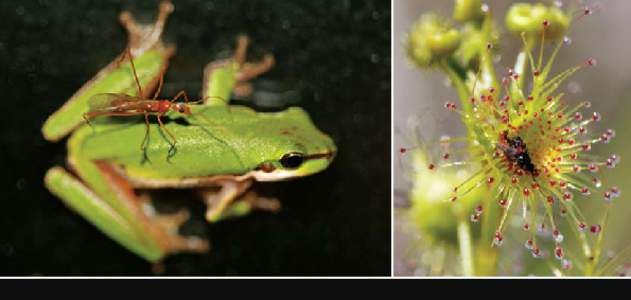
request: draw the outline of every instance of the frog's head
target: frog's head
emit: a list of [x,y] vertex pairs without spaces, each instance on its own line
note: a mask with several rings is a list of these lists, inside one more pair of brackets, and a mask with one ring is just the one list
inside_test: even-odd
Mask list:
[[288,110],[278,113],[259,113],[261,124],[257,130],[257,136],[249,140],[256,146],[252,148],[253,156],[258,160],[254,162],[254,169],[250,174],[259,181],[275,181],[298,177],[307,176],[321,171],[327,168],[335,156],[336,152],[336,147],[331,138],[317,129],[313,124],[305,111],[299,108],[289,108]]

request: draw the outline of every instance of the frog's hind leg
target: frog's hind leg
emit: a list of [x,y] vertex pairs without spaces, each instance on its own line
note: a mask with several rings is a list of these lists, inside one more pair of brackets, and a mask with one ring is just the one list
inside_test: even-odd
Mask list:
[[159,215],[147,201],[137,197],[128,181],[118,174],[116,170],[108,164],[104,163],[95,163],[102,174],[106,182],[108,182],[111,189],[125,205],[128,209],[128,211],[134,214],[133,219],[139,221],[144,228],[141,228],[156,240],[165,253],[190,252],[206,252],[210,248],[206,240],[196,237],[186,237],[179,235],[178,230],[180,225],[187,220],[188,215],[182,213],[171,215]]
[[[54,167],[47,172],[45,179],[46,187],[66,204],[95,226],[105,234],[131,251],[151,262],[160,261],[166,254],[180,252],[206,252],[209,248],[208,241],[195,237],[183,237],[166,224],[165,220],[153,215],[136,196],[127,182],[104,165],[91,164],[84,167],[81,177],[87,179],[91,186],[97,186],[101,187],[94,190],[60,167]],[[177,224],[175,218],[171,224]],[[102,181],[98,184],[95,180]],[[180,220],[185,216],[179,216]]]
[[53,167],[45,174],[45,184],[48,190],[53,194],[59,197],[67,205],[90,222],[108,236],[126,247],[133,252],[138,254],[151,261],[158,260],[161,256],[159,251],[144,242],[136,236],[133,229],[117,211],[101,199],[91,190],[69,173],[60,167]]

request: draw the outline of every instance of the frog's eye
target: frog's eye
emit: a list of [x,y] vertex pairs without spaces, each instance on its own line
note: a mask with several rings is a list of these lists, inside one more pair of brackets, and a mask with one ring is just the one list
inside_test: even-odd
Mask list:
[[295,169],[299,167],[303,163],[304,159],[304,155],[300,153],[294,152],[284,154],[280,161],[281,165],[285,168],[290,169]]

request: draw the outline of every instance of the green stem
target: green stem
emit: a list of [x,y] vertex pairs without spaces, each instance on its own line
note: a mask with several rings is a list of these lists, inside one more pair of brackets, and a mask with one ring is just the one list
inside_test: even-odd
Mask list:
[[473,250],[469,221],[462,217],[458,224],[457,232],[458,234],[458,239],[460,254],[462,268],[464,276],[474,276],[475,273],[474,270]]
[[605,227],[606,229],[609,214],[609,210],[610,206],[607,204],[606,208],[602,223],[602,229],[598,236],[596,243],[594,247],[594,253],[592,257],[588,258],[588,262],[585,271],[585,276],[592,276],[594,273],[599,262],[600,262],[602,246],[602,240],[604,235]]
[[[499,248],[491,245],[491,241],[493,240],[497,226],[497,224],[501,222],[501,208],[498,206],[487,205],[488,209],[485,213],[486,217],[482,219],[480,237],[475,246],[475,268],[477,276],[495,276],[497,273],[497,263]],[[499,193],[497,197],[502,196]]]
[[483,243],[479,243],[476,249],[476,276],[497,276],[497,268],[498,248],[490,246],[488,242]]
[[461,69],[457,67],[453,61],[451,64],[445,61],[442,64],[443,71],[446,73],[451,82],[455,88],[461,101],[461,104],[465,113],[471,113],[472,109],[471,105],[469,101],[470,94],[468,89],[465,83],[465,78],[464,80],[463,74],[459,73]]
[[593,274],[596,276],[611,276],[615,269],[620,266],[626,261],[631,260],[631,244],[622,250],[602,267],[602,268]]

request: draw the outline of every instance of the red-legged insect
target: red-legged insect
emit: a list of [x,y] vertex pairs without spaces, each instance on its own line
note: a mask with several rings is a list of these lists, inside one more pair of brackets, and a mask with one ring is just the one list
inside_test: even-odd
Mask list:
[[[176,94],[171,100],[157,99],[163,84],[163,73],[160,77],[158,88],[151,99],[142,98],[142,88],[139,81],[131,53],[129,47],[126,52],[129,58],[133,74],[138,90],[138,97],[120,93],[105,93],[92,96],[88,101],[90,110],[83,115],[84,119],[89,123],[90,119],[100,116],[135,116],[144,115],[146,126],[146,133],[140,148],[145,150],[149,134],[150,126],[149,115],[156,115],[160,128],[166,132],[171,137],[172,141],[171,146],[174,147],[176,143],[176,138],[164,125],[162,118],[167,112],[172,111],[188,115],[191,114],[189,103],[197,103],[202,101],[189,102],[188,96],[183,90]],[[175,101],[183,97],[185,101],[184,103],[176,103]]]

